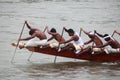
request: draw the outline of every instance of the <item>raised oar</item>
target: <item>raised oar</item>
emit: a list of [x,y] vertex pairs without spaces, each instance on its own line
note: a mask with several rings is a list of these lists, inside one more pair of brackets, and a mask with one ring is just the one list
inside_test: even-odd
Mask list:
[[81,37],[82,29],[80,28],[79,36]]
[[[32,53],[30,55],[27,60],[30,61],[30,57],[31,58],[33,54],[33,50]],[[42,31],[45,32],[47,28],[46,28]]]
[[94,46],[94,42],[95,34],[95,29],[94,31],[94,35],[93,33],[94,37],[93,39],[92,48]]
[[42,31],[45,32],[47,28],[46,28]]
[[25,26],[25,22],[24,24],[21,31],[20,35],[17,42],[17,45],[13,54],[13,56],[11,60],[11,64],[13,62],[15,55],[17,48],[19,44],[19,40],[21,37]]
[[[92,46],[92,50],[94,47],[94,43],[95,45],[94,41],[95,35],[95,29],[94,31],[94,35],[93,33],[94,36]],[[94,52],[91,53],[94,54]]]
[[[61,41],[63,36],[64,30],[64,28],[63,28],[61,36]],[[57,56],[56,54],[54,61],[55,64],[56,62],[56,60]],[[60,44],[59,42],[58,49],[59,51],[60,45]]]
[[114,36],[115,32],[115,30],[112,34],[112,38]]

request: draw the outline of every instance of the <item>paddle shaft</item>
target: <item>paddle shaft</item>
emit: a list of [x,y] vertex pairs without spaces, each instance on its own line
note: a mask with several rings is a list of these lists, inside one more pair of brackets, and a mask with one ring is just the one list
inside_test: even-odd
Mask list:
[[[63,36],[64,30],[64,28],[63,28],[61,36],[61,41]],[[56,54],[54,61],[55,64],[56,62],[56,60],[57,56]],[[58,49],[60,48],[60,44],[59,42]]]
[[20,35],[17,42],[17,46],[16,47],[12,58],[11,61],[11,63],[14,59],[17,48],[19,44],[19,40],[21,37],[25,26],[25,22],[24,24],[21,31]]
[[80,28],[79,36],[81,37],[82,29]]
[[95,34],[95,29],[94,31],[94,36],[93,40],[92,47],[94,46],[94,42]]
[[45,28],[43,32],[45,32],[47,28]]
[[114,36],[115,32],[115,30],[112,34],[112,38]]

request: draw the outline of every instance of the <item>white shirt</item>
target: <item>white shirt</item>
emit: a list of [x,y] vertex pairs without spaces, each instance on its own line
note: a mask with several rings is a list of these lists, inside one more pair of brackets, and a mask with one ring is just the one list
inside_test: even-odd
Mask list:
[[83,41],[77,32],[76,31],[74,35],[76,35],[80,38],[76,41],[74,41],[75,44],[80,45],[84,45],[84,42]]

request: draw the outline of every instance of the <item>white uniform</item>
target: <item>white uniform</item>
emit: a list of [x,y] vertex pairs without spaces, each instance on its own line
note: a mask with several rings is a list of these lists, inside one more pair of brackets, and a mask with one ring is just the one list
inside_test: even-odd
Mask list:
[[29,40],[28,40],[24,46],[27,47],[36,47],[40,45],[40,46],[47,45],[47,39],[41,40],[37,40],[34,38]]
[[83,47],[84,43],[82,39],[81,40],[81,36],[80,38],[79,35],[76,31],[74,35],[77,35],[79,38],[79,40],[73,42],[75,43],[73,44],[76,50],[76,54],[80,52],[80,51]]
[[84,44],[83,39],[82,41],[81,37],[79,37],[79,35],[76,31],[74,35],[77,35],[79,38],[79,40],[78,41],[74,41],[74,42],[76,45],[80,45],[83,46]]
[[65,44],[60,44],[60,46],[58,42],[53,42],[48,45],[52,48],[60,47],[61,48],[65,47]]

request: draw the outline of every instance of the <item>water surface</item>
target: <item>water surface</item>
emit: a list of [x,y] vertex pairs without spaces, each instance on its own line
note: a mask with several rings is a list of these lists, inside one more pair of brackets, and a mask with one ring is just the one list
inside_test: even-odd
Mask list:
[[[98,63],[71,59],[58,57],[57,59],[57,63],[55,64],[53,63],[54,59],[54,56],[50,56],[36,53],[32,55],[31,62],[26,61],[31,53],[25,49],[21,50],[17,49],[16,55],[14,60],[14,64],[11,64],[10,62],[14,52],[15,48],[11,46],[10,45],[11,42],[17,41],[18,38],[25,20],[29,20],[27,21],[34,27],[36,27],[42,30],[44,30],[44,29],[47,24],[50,28],[55,27],[60,34],[62,31],[63,26],[67,27],[68,28],[72,28],[79,33],[81,27],[87,31],[91,31],[96,30],[100,33],[105,34],[105,33],[112,34],[114,30],[116,30],[120,31],[120,1],[118,0],[65,0],[13,0],[0,0],[0,37],[1,35],[0,44],[0,79],[3,80],[27,80],[25,79],[34,80],[68,80],[98,80],[96,79],[103,80],[119,80],[120,76],[120,65],[115,63]],[[25,27],[22,37],[24,37],[28,36],[28,29],[26,28]],[[84,41],[87,41],[89,38],[83,33],[82,32],[82,37]],[[120,43],[120,36],[116,34],[114,36]],[[67,40],[70,37],[65,33],[64,32],[64,36]],[[49,35],[46,36],[50,37]]]

